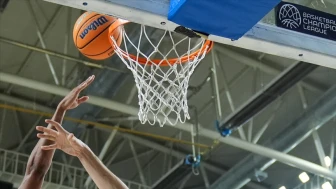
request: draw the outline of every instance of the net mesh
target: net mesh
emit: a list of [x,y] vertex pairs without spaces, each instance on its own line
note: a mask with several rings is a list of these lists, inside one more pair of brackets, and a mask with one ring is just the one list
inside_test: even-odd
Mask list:
[[167,123],[174,125],[178,122],[184,122],[190,118],[188,111],[187,95],[189,79],[196,67],[206,54],[209,49],[211,49],[211,45],[205,45],[205,40],[200,38],[195,39],[183,36],[174,32],[159,30],[148,29],[143,25],[139,25],[139,29],[140,37],[135,40],[129,37],[126,32],[126,29],[122,29],[123,42],[119,47],[112,35],[110,36],[116,53],[128,68],[132,71],[138,91],[139,104],[140,108],[138,115],[142,124],[147,122],[153,126],[156,122],[161,126]]

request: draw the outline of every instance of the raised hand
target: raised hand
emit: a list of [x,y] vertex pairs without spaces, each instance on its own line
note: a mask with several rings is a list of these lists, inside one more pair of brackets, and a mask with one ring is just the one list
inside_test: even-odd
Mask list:
[[45,122],[54,126],[56,130],[51,129],[41,126],[37,126],[35,129],[44,133],[38,133],[37,136],[38,138],[50,140],[56,142],[53,144],[45,146],[41,146],[42,151],[43,150],[48,150],[59,149],[70,155],[78,157],[80,155],[81,151],[86,145],[82,141],[78,139],[71,133],[70,133],[63,128],[60,124],[54,121],[50,120],[46,120]]
[[90,98],[87,96],[79,97],[80,92],[82,91],[88,86],[92,83],[95,77],[96,76],[92,75],[87,80],[83,82],[75,88],[67,95],[65,96],[63,100],[59,103],[58,108],[65,110],[73,109],[80,105],[80,104],[85,102]]

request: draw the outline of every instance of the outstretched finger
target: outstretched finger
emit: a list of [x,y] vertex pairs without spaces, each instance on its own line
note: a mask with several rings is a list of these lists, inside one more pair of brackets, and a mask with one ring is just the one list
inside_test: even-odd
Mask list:
[[42,151],[43,150],[50,150],[57,149],[57,144],[51,144],[53,145],[41,146]]
[[83,90],[89,85],[92,83],[95,77],[93,74],[92,76],[91,76],[86,80],[79,85],[76,89],[76,93],[79,93]]
[[40,131],[44,133],[46,133],[55,137],[58,135],[57,131],[56,131],[52,129],[47,128],[42,126],[36,126],[36,130]]
[[64,130],[62,126],[57,122],[52,120],[47,119],[47,120],[44,121],[47,123],[52,125],[57,129],[55,130],[62,131]]
[[45,139],[53,141],[56,141],[56,138],[52,136],[51,135],[38,133],[37,136],[37,137],[41,139]]
[[90,76],[92,77],[87,81],[87,86],[88,86],[94,81],[95,77],[95,75]]

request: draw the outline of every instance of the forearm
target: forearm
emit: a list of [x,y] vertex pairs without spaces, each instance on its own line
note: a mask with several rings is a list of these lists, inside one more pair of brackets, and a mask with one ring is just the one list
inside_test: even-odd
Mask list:
[[[47,171],[50,166],[55,150],[42,150],[40,146],[53,144],[55,142],[48,140],[44,139],[40,139],[34,148],[30,156],[28,161],[26,173],[28,173],[28,174],[32,171],[36,170],[43,173],[47,172]],[[65,114],[65,110],[62,109],[58,107],[51,119],[57,122],[62,123]],[[53,128],[53,127],[50,123],[47,127],[49,128]]]
[[85,146],[78,157],[80,161],[92,179],[98,187],[98,188],[103,189],[128,189],[128,187],[115,175],[105,166],[103,164],[95,154],[91,151],[89,147]]

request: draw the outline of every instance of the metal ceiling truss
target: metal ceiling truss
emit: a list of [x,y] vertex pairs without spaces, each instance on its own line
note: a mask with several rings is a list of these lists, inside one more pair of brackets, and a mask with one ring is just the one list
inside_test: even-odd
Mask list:
[[[222,187],[229,186],[233,189],[237,189],[242,187],[252,179],[254,170],[257,169],[263,171],[273,164],[277,160],[283,162],[288,160],[287,164],[294,163],[294,166],[303,170],[331,179],[336,179],[336,173],[325,167],[317,165],[307,161],[297,158],[293,158],[289,160],[289,156],[282,156],[289,152],[304,140],[336,115],[336,109],[334,108],[336,104],[336,85],[330,89],[311,106],[281,132],[262,145],[269,148],[278,150],[277,154],[271,151],[268,153],[274,153],[272,158],[271,156],[265,154],[268,152],[259,148],[261,156],[263,151],[264,156],[271,158],[271,160],[264,157],[251,154],[232,168],[231,168],[227,174],[219,179],[212,185],[211,189],[224,188]],[[321,143],[317,134],[315,132],[314,136],[316,145],[320,159],[324,156]],[[254,147],[249,145],[249,147]]]
[[185,158],[183,158],[172,168],[168,171],[157,181],[153,184],[151,188],[154,189],[168,189],[175,188],[176,185],[182,185],[183,181],[185,181],[184,179],[190,177],[192,174],[192,166],[185,163]]
[[[52,189],[56,188],[63,189],[84,188],[85,181],[88,176],[85,169],[72,166],[56,162],[53,161],[51,167],[46,175],[45,182],[43,188],[48,189]],[[1,158],[0,159],[0,179],[8,182],[13,183],[15,188],[18,188],[22,181],[25,174],[25,168],[28,161],[29,155],[3,149],[0,149]],[[133,181],[122,179],[125,184],[131,189],[149,189],[149,187]],[[65,182],[63,178],[65,174],[69,174],[72,179]],[[96,187],[93,186],[86,189],[93,189]]]
[[[186,153],[178,151],[174,149],[170,149],[170,147],[165,146],[141,137],[126,133],[118,133],[123,137],[133,141],[144,146],[146,146],[159,152],[166,154],[170,154],[175,157],[179,159],[185,158]],[[4,95],[0,95],[0,100],[4,97],[3,99],[10,99],[9,103],[24,107],[33,108],[37,110],[49,112],[53,112],[54,109],[39,104],[33,103],[27,100],[23,100],[18,98],[12,97],[8,98],[8,96]],[[121,144],[117,141],[115,148],[116,148],[106,160],[106,166],[109,167],[116,157],[117,157],[118,153],[122,148],[125,142],[121,140]],[[219,175],[226,173],[228,171],[217,166],[207,162],[202,162],[202,164],[206,170],[210,171]],[[268,187],[252,182],[248,184],[250,188],[259,189],[265,189]],[[143,166],[143,171],[148,167],[152,160],[156,158],[158,154],[155,154],[147,164]],[[97,129],[110,132],[110,130],[103,129],[98,127],[94,127]],[[0,81],[2,78],[0,75]],[[137,177],[135,175],[133,178]],[[36,125],[32,126],[33,127]]]
[[[228,57],[238,61],[249,66],[250,67],[261,70],[262,71],[271,75],[279,75],[283,70],[280,69],[273,66],[268,62],[266,62],[262,60],[257,60],[230,49],[229,49],[223,45],[216,45],[216,47],[214,50],[221,54],[223,54]],[[306,79],[300,82],[304,88],[316,93],[320,93],[325,91],[328,89],[327,86],[323,85],[323,84],[316,81],[314,80]],[[296,61],[292,63],[297,63],[297,61]]]
[[[314,86],[311,84],[307,84],[303,83],[304,85],[302,86],[308,87],[306,88],[311,89],[319,91],[323,90],[324,89],[319,89],[319,88]],[[132,113],[132,114],[136,116],[136,114]],[[216,90],[217,92],[218,93],[218,89]],[[220,96],[218,94],[216,95]],[[245,71],[247,70],[246,68]],[[228,91],[227,89],[226,91]],[[274,70],[273,71],[274,73]]]
[[[286,154],[288,150],[281,152],[273,150],[274,147],[272,142],[265,144],[268,148],[255,144],[266,129],[274,117],[266,122],[257,136],[253,140],[250,129],[247,138],[241,130],[240,135],[242,139],[248,139],[248,141],[238,139],[233,137],[223,138],[218,139],[220,142],[228,144],[269,158],[252,155],[246,158],[252,157],[261,160],[246,167],[246,164],[240,163],[228,171],[206,162],[201,162],[205,169],[201,168],[201,172],[207,189],[210,185],[206,175],[206,170],[211,171],[218,174],[230,173],[238,168],[243,169],[241,173],[245,175],[238,176],[235,174],[225,174],[224,180],[222,177],[210,188],[215,188],[219,186],[233,186],[229,188],[232,189],[241,187],[246,183],[252,188],[262,188],[266,189],[268,187],[252,182],[248,183],[251,179],[251,175],[245,173],[251,173],[252,168],[256,168],[265,169],[277,160],[286,164],[329,178],[336,179],[336,174],[329,169]],[[14,85],[20,86],[60,96],[66,95],[69,91],[68,89],[24,78],[18,76],[22,71],[26,65],[33,51],[38,51],[46,54],[46,58],[49,63],[51,71],[53,70],[49,55],[57,56],[64,59],[62,71],[62,78],[60,82],[56,75],[53,76],[56,84],[65,84],[66,60],[78,62],[88,66],[92,66],[98,68],[104,68],[98,66],[91,62],[81,60],[67,55],[67,47],[69,40],[69,32],[65,36],[65,45],[63,50],[63,54],[54,52],[47,50],[43,40],[43,36],[55,20],[60,12],[61,8],[59,5],[50,21],[44,29],[39,28],[37,19],[34,20],[37,26],[37,33],[39,40],[32,46],[4,38],[0,37],[0,41],[31,50],[23,62],[18,72],[14,75],[0,72],[0,81],[9,83],[11,86],[7,88],[6,94],[0,94],[0,100],[26,107],[34,107],[42,111],[53,112],[53,109],[7,95],[11,93],[12,87]],[[229,57],[273,75],[278,75],[281,71],[268,65],[231,50],[221,45],[217,45],[213,53],[214,59],[213,63],[212,76],[213,85],[215,93],[218,118],[221,118],[220,97],[225,92],[229,102],[231,110],[235,110],[231,97],[230,89],[239,78],[250,70],[247,66],[231,81],[224,81],[224,89],[221,90],[218,86],[216,65],[222,68],[217,57],[217,52],[223,53]],[[300,131],[305,138],[310,133],[312,129],[316,129],[335,115],[335,110],[329,109],[336,106],[336,99],[332,97],[336,95],[336,90],[334,87],[320,99],[317,104],[311,107],[299,118],[300,122],[293,122],[293,124],[298,124],[302,130],[297,129],[286,135],[288,141],[294,141],[293,137]],[[186,154],[161,145],[146,139],[126,133],[120,134],[128,139],[133,155],[136,161],[138,155],[135,150],[132,142],[136,142],[143,145],[150,147],[160,152],[171,155],[178,158],[184,158]],[[88,103],[100,107],[95,109],[96,110],[104,108],[109,109],[133,116],[137,116],[138,109],[128,105],[130,101],[125,104],[92,95]],[[304,107],[307,107],[301,87],[319,93],[325,91],[326,87],[309,80],[303,80],[299,86],[299,90]],[[103,160],[114,137],[117,132],[113,130],[99,154],[99,158]],[[200,135],[214,140],[220,137],[219,133],[201,127],[200,131]],[[101,90],[101,94],[106,94],[113,93],[117,90],[110,91],[112,85],[108,84],[109,88],[101,89],[102,84],[99,83],[89,89],[93,91]],[[120,68],[104,67],[108,69],[103,70],[101,74],[102,78],[109,76],[111,69],[121,74],[126,72]],[[17,150],[21,149],[35,127],[33,127],[42,120],[42,115],[36,122],[28,134],[23,137],[22,141]],[[122,141],[118,146],[115,152],[107,163],[110,166],[126,141]],[[174,128],[189,132],[191,123],[180,123]],[[143,167],[137,162],[137,166],[142,183],[146,185],[146,181],[141,173],[150,162]],[[314,134],[316,139],[316,143],[320,159],[323,155],[323,151],[321,151],[318,135]],[[316,117],[318,111],[321,111],[320,117],[318,121],[309,119],[308,115],[313,113]],[[302,125],[308,121],[316,123],[315,128],[311,125]],[[208,108],[210,103],[199,112],[200,116]],[[84,184],[90,187],[91,180],[87,179]],[[74,117],[83,116],[83,112],[78,112]],[[35,47],[40,41],[43,49]],[[190,178],[190,174],[185,176],[185,183]],[[298,144],[303,140],[297,140],[294,146]],[[285,140],[279,139],[277,145]],[[118,79],[107,79],[112,82]],[[71,11],[67,8],[69,17]],[[284,151],[280,146],[278,150]],[[156,153],[152,159],[158,156]],[[329,154],[334,156],[333,151]],[[31,10],[33,17],[35,13]],[[65,26],[69,28],[69,23]],[[250,167],[251,170],[245,170]],[[63,182],[64,177],[60,180]]]
[[[217,91],[218,93],[218,89],[217,87]],[[227,88],[226,87],[226,89],[227,89]],[[217,93],[217,95],[218,95],[218,94]]]
[[[200,135],[212,139],[219,139],[219,141],[260,155],[273,159],[275,159],[283,163],[291,165],[306,171],[310,172],[330,178],[336,178],[336,174],[333,172],[323,167],[292,156],[275,150],[258,145],[247,142],[233,137],[221,138],[220,137],[219,133],[201,127],[200,131]],[[69,92],[69,90],[61,87],[43,83],[14,75],[9,74],[5,73],[0,73],[0,77],[3,82],[5,82],[25,87],[53,94],[63,96]],[[118,111],[126,114],[137,115],[138,109],[131,106],[110,100],[95,96],[91,96],[90,100],[88,103],[99,106],[116,111]],[[334,88],[329,92],[321,99],[316,103],[321,107],[321,111],[333,106],[332,99],[325,100],[327,98],[331,98],[336,96],[333,92],[335,92]],[[174,128],[180,129],[189,132],[190,128],[190,123],[178,123]],[[334,109],[333,109],[320,116],[325,116],[333,113]],[[312,113],[317,109],[313,105],[308,112]]]
[[222,131],[227,129],[232,130],[236,130],[247,122],[259,113],[263,111],[265,107],[266,107],[283,94],[289,89],[295,85],[301,80],[318,67],[319,66],[311,64],[301,62],[292,65],[280,74],[271,82],[256,94],[252,97],[244,104],[237,109],[236,111],[226,118],[224,122],[221,124],[220,129]]

